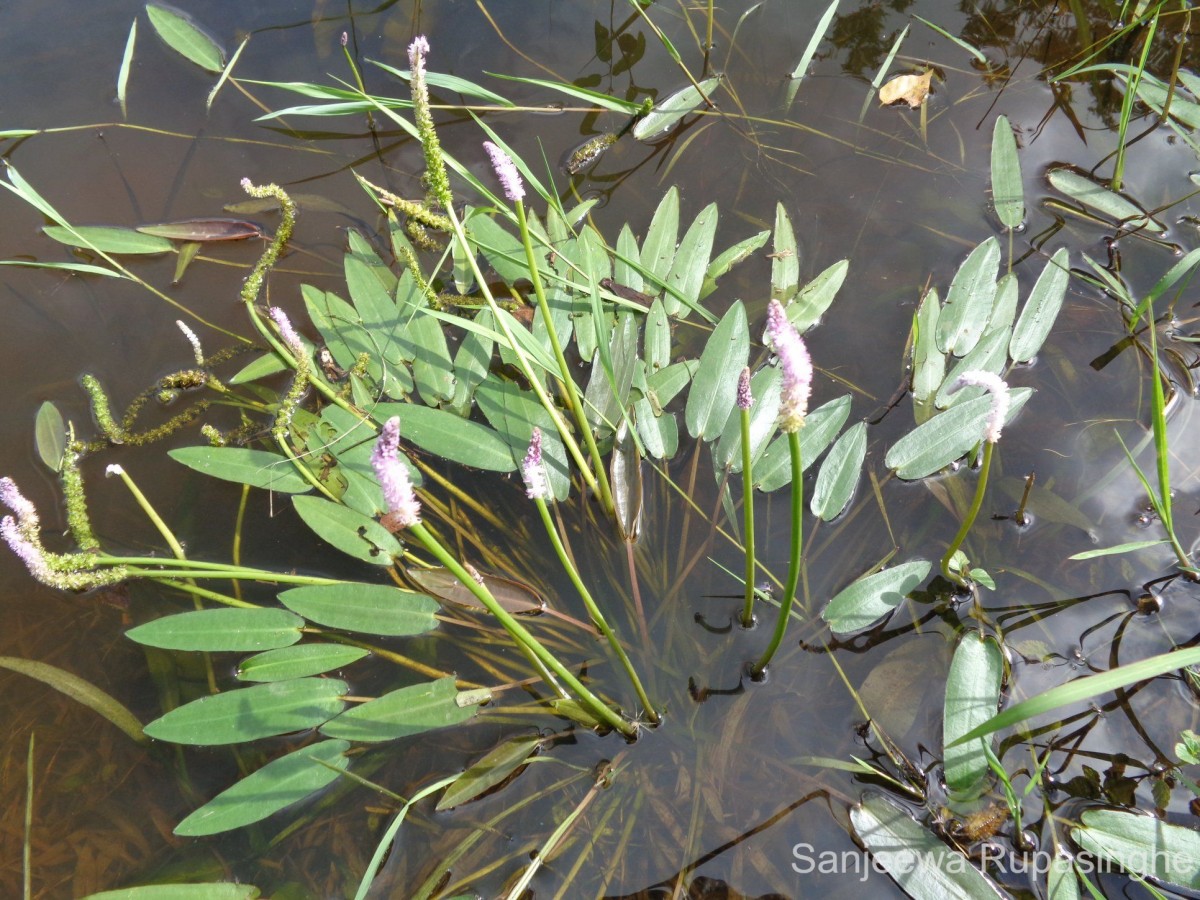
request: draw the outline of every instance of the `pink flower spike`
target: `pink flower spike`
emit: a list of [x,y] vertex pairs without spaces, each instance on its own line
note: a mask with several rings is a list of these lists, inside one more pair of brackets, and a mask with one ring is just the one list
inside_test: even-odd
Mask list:
[[527,496],[531,499],[547,500],[550,496],[549,487],[543,466],[542,449],[542,437],[540,429],[536,427],[533,430],[527,454],[524,459],[522,467],[522,474],[526,486]]
[[10,548],[25,564],[32,575],[38,580],[44,583],[51,583],[54,577],[47,564],[41,549],[21,533],[21,528],[11,516],[6,516],[0,523],[0,535]]
[[788,433],[794,432],[803,426],[812,389],[813,365],[805,343],[795,328],[790,322],[782,305],[774,299],[769,303],[765,340],[778,356],[782,371],[781,395],[779,422],[781,430]]
[[343,31],[341,34],[340,41],[342,47],[347,47],[349,38],[347,32]]
[[250,193],[253,189],[253,185],[251,181],[248,177],[243,177],[240,182],[240,185],[245,192]]
[[425,70],[424,57],[430,53],[430,46],[425,36],[417,35],[408,47],[408,53],[412,78],[424,78]]
[[749,367],[744,367],[740,375],[738,383],[736,399],[737,405],[741,410],[749,410],[753,403],[753,397],[751,392],[750,375],[750,371]]
[[1009,389],[1007,383],[994,373],[981,370],[971,370],[960,375],[956,381],[956,387],[973,386],[982,387],[991,394],[992,405],[986,422],[984,436],[986,441],[993,444],[998,443],[1010,406]]
[[36,509],[32,502],[23,496],[12,479],[6,476],[0,479],[0,502],[14,512],[22,525],[36,527],[39,521]]
[[494,170],[508,200],[514,203],[523,199],[525,195],[525,191],[521,177],[512,159],[500,147],[489,141],[485,141],[483,145],[490,158]]
[[400,418],[395,415],[384,424],[371,457],[371,463],[382,489],[387,512],[382,523],[392,531],[398,531],[420,522],[420,505],[416,498],[406,467],[400,458],[399,449]]
[[279,329],[281,339],[297,359],[303,358],[307,355],[303,344],[285,312],[280,307],[270,307],[270,314]]

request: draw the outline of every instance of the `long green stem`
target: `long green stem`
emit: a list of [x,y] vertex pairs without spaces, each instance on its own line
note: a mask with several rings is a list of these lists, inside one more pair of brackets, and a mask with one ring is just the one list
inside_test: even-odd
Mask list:
[[969,580],[963,576],[952,574],[950,570],[951,561],[968,534],[979,512],[986,489],[993,452],[995,444],[988,440],[984,445],[983,458],[974,496],[971,506],[958,532],[941,560],[941,573],[946,579],[965,586]]
[[632,723],[625,720],[598,698],[581,682],[520,623],[500,605],[487,588],[474,579],[465,569],[425,527],[418,521],[408,529],[461,583],[471,591],[517,642],[530,650],[544,666],[562,680],[597,721],[602,722],[628,738],[635,737],[636,730]]
[[657,725],[660,719],[658,713],[652,704],[633,665],[616,635],[605,619],[599,607],[583,582],[574,564],[567,553],[544,500],[540,498],[535,498],[543,523],[562,565],[582,598],[595,626],[599,629],[620,661],[636,692],[649,720]]
[[756,564],[755,555],[753,485],[750,434],[750,414],[747,408],[740,410],[742,449],[743,500],[745,560],[745,599],[741,622],[743,627],[748,628],[753,625],[754,581]]
[[534,291],[560,372],[563,384],[578,427],[585,440],[599,487],[599,494],[605,510],[611,514],[615,508],[611,490],[592,430],[587,422],[583,402],[578,393],[578,389],[572,377],[555,328],[551,311],[543,287],[522,200],[517,200],[515,204],[519,227]]
[[752,678],[761,678],[767,666],[781,644],[784,637],[790,616],[799,579],[802,549],[803,486],[799,431],[792,431],[788,435],[792,474],[792,544],[788,577],[781,600],[776,628],[769,646],[751,672]]

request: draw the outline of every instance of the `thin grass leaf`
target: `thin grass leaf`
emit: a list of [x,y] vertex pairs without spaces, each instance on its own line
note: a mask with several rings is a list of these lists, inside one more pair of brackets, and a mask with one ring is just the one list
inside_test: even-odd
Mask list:
[[839,0],[833,0],[822,15],[807,45],[791,75],[784,110],[785,117],[792,104],[800,83],[806,74],[819,45],[824,38],[837,9]]
[[118,74],[117,83],[117,97],[123,118],[128,118],[127,105],[127,85],[133,59],[137,33],[137,18],[132,21]]
[[[451,91],[465,96],[474,98],[506,108],[515,108],[516,104],[506,98],[461,77],[442,73],[426,72],[425,81],[429,87]],[[377,60],[367,59],[367,63],[375,66],[404,81],[411,81],[411,73],[407,70],[401,70]]]
[[1146,540],[1124,543],[1108,547],[1081,552],[1067,557],[1068,560],[1081,561],[1111,555],[1117,555],[1137,551],[1151,547],[1169,544],[1168,540]]
[[705,79],[696,85],[690,85],[669,96],[658,104],[634,125],[632,132],[634,138],[643,141],[652,140],[669,130],[681,119],[693,111],[705,102],[705,97],[710,96],[712,91],[721,82],[721,76],[716,75]]
[[914,14],[913,17],[947,39],[951,41],[969,53],[983,65],[988,67],[988,61],[985,55],[978,49],[969,43],[927,20],[918,15]]
[[48,269],[92,275],[96,275],[124,279],[129,277],[113,270],[87,264],[71,263],[51,263],[17,260],[0,261],[0,266],[11,266]]
[[623,100],[606,94],[567,84],[529,77],[508,75],[498,73],[484,72],[489,76],[543,87],[608,110],[633,115],[641,111],[641,104]]
[[218,75],[225,64],[225,53],[216,41],[186,13],[168,5],[159,3],[146,4],[146,12],[155,30],[166,44],[190,61],[208,71]]
[[1101,673],[1083,677],[1051,689],[1004,710],[953,742],[959,744],[1032,719],[1048,712],[1154,678],[1172,671],[1200,663],[1200,646],[1187,649],[1172,651]]
[[212,105],[217,95],[230,76],[240,56],[250,40],[251,35],[247,34],[223,69],[218,80],[206,98],[206,111],[211,110]]
[[174,884],[154,884],[94,893],[86,896],[81,900],[256,900],[260,895],[259,889],[251,885],[222,882]]
[[126,734],[136,742],[145,743],[146,739],[141,722],[123,705],[113,697],[89,682],[59,667],[44,662],[0,655],[0,668],[7,669],[42,682],[99,714]]
[[991,148],[991,181],[994,207],[998,218],[1005,227],[1011,229],[1017,228],[1023,220],[1025,211],[1022,179],[1015,138],[1007,117],[1002,115],[997,118],[994,127]]

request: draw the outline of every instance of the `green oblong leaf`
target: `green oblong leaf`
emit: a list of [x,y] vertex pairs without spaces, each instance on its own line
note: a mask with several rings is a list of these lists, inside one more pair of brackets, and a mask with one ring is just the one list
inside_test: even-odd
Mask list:
[[[808,414],[800,434],[802,471],[807,470],[833,441],[848,418],[851,406],[850,395],[844,395],[822,405]],[[753,475],[756,488],[766,492],[771,492],[791,482],[790,452],[787,435],[780,435],[771,442],[760,461],[755,462]]]
[[991,148],[991,178],[994,208],[1002,224],[1009,229],[1019,227],[1024,217],[1023,186],[1015,137],[1008,119],[1003,114],[997,118],[994,127]]
[[1003,895],[965,856],[951,848],[914,820],[908,812],[881,796],[873,793],[865,796],[860,804],[850,809],[850,819],[858,838],[879,864],[908,896],[917,900],[943,900],[949,896],[963,900],[996,900]]
[[311,489],[311,485],[295,470],[292,463],[282,455],[254,449],[231,447],[198,447],[173,448],[168,454],[174,460],[194,470],[220,479],[249,485],[281,493],[303,493]]
[[67,433],[64,420],[56,405],[49,401],[42,403],[38,410],[35,421],[35,443],[39,457],[47,467],[56,472],[61,470],[61,465],[66,446]]
[[1200,887],[1200,835],[1192,829],[1164,822],[1156,817],[1111,809],[1091,809],[1083,812],[1081,818],[1082,826],[1071,829],[1071,837],[1088,852],[1113,861],[1129,872],[1171,884],[1195,889]]
[[1002,652],[993,637],[981,638],[976,631],[967,631],[960,640],[953,657],[947,678],[943,718],[943,732],[946,745],[944,756],[944,777],[952,798],[957,801],[969,801],[977,798],[985,784],[990,768],[983,738],[951,746],[956,739],[994,715],[999,703],[1004,667]]
[[244,660],[239,664],[236,674],[239,680],[253,682],[275,682],[322,674],[347,666],[368,655],[369,651],[361,648],[337,644],[305,643],[262,652]]
[[435,613],[441,608],[432,597],[392,586],[347,582],[334,585],[301,586],[281,592],[278,598],[283,605],[312,622],[329,628],[378,635],[396,636],[420,634],[436,627]]
[[635,124],[631,134],[638,140],[650,140],[662,134],[704,102],[704,96],[710,96],[721,80],[721,76],[715,75],[698,82],[699,90],[696,85],[689,85],[673,94],[657,104],[650,112]]
[[334,547],[360,560],[377,565],[388,566],[403,553],[403,546],[397,538],[376,520],[346,506],[315,496],[295,496],[292,501],[297,514],[317,535]]
[[669,289],[665,296],[666,311],[670,316],[679,313],[682,305],[682,315],[686,316],[689,311],[697,306],[710,259],[718,222],[718,208],[715,202],[705,207],[697,216],[682,238],[666,281]]
[[82,900],[256,900],[260,895],[259,889],[251,885],[220,882],[187,884],[154,884],[101,892],[88,895]]
[[829,308],[843,283],[848,271],[849,261],[844,259],[825,269],[799,291],[794,302],[787,307],[787,315],[790,322],[802,333],[812,327]]
[[925,560],[914,560],[862,577],[838,593],[820,614],[835,634],[848,634],[868,627],[896,608],[914,588],[927,577],[932,564]]
[[641,248],[640,257],[640,265],[660,282],[664,282],[673,264],[678,240],[679,214],[679,195],[676,187],[672,186],[661,199],[652,218]]
[[508,444],[500,434],[484,425],[461,417],[444,410],[411,404],[390,403],[377,405],[375,412],[381,422],[397,414],[401,420],[401,439],[454,462],[480,469],[502,472],[514,471],[516,467]]
[[1185,650],[1172,651],[1101,673],[1083,677],[1051,689],[1005,709],[958,739],[956,744],[980,737],[1062,707],[1098,696],[1105,693],[1182,668],[1200,663],[1200,648],[1193,647]]
[[49,225],[42,228],[45,235],[60,243],[106,253],[136,255],[154,255],[169,252],[174,248],[172,242],[165,238],[140,232],[135,229],[115,226],[70,226]]
[[[985,424],[991,408],[990,396],[982,396],[954,406],[924,423],[897,441],[885,454],[885,464],[896,471],[899,477],[906,480],[914,480],[933,474],[959,458],[982,439]],[[1031,388],[1017,388],[1010,391],[1010,409],[1005,421],[1010,423],[1032,394]]]
[[1063,304],[1069,280],[1069,251],[1065,248],[1060,248],[1045,265],[1026,302],[1014,327],[1009,347],[1009,355],[1016,362],[1030,362],[1038,352],[1048,336]]
[[300,639],[304,620],[290,611],[275,609],[240,609],[229,608],[192,611],[163,617],[125,632],[127,637],[140,644],[167,649],[194,651],[232,651],[265,650],[289,646]]
[[[750,442],[752,463],[762,455],[768,440],[774,433],[778,413],[782,372],[781,367],[765,367],[751,377],[751,391],[753,402],[750,411]],[[730,415],[720,438],[712,449],[714,466],[719,471],[728,466],[732,472],[737,473],[742,471],[742,446],[741,417],[740,413]]]
[[716,290],[718,280],[734,267],[750,257],[767,242],[771,234],[770,230],[764,230],[739,242],[717,255],[710,263],[705,273],[703,285],[698,298],[703,299]]
[[709,441],[720,435],[735,405],[737,384],[741,371],[746,366],[749,350],[749,333],[745,308],[741,302],[736,300],[714,329],[702,353],[699,366],[689,391],[685,412],[685,422],[690,435]]
[[835,443],[818,473],[810,507],[814,515],[825,521],[836,518],[848,505],[858,482],[865,456],[867,443],[866,434],[867,427],[865,422],[858,422],[844,433]]
[[777,203],[773,234],[773,249],[770,280],[771,286],[771,297],[777,300],[786,307],[799,289],[799,260],[798,249],[792,224],[783,203]]
[[309,729],[320,725],[340,713],[346,704],[342,698],[347,692],[347,685],[338,679],[304,678],[282,682],[256,685],[201,698],[169,712],[145,727],[145,733],[152,738],[188,745],[205,746],[237,743]]
[[991,236],[976,247],[958,268],[948,291],[945,305],[939,316],[937,324],[937,345],[941,351],[961,356],[969,352],[983,334],[993,309],[1000,252],[999,242]]
[[1084,206],[1090,208],[1128,228],[1144,228],[1155,233],[1165,233],[1165,228],[1146,214],[1144,210],[1125,197],[1086,177],[1069,169],[1053,169],[1047,173],[1047,179],[1052,187]]
[[542,737],[539,733],[514,736],[504,741],[473,764],[448,786],[435,807],[440,811],[454,808],[470,801],[496,787],[507,779],[540,750]]
[[402,688],[347,710],[320,728],[323,734],[357,741],[376,742],[387,741],[437,728],[458,724],[474,716],[478,711],[474,704],[460,705],[454,676],[447,676],[434,681]]
[[934,392],[943,381],[945,370],[945,356],[937,347],[936,332],[940,311],[940,301],[936,289],[930,289],[921,300],[915,319],[916,332],[912,353],[912,390],[915,405],[927,408]]
[[225,53],[215,40],[187,14],[166,4],[153,3],[146,6],[146,12],[155,30],[165,43],[185,58],[204,69],[218,75],[224,67]]
[[349,742],[342,740],[326,740],[294,751],[271,762],[242,779],[184,818],[173,831],[176,835],[193,837],[222,833],[259,821],[284,808],[300,801],[338,779],[348,763],[345,753],[350,747]]
[[76,675],[51,664],[38,661],[0,655],[0,667],[13,671],[42,682],[101,715],[137,742],[142,743],[146,741],[141,722],[123,705],[109,694]]
[[963,403],[983,394],[985,390],[978,386],[958,386],[958,379],[962,375],[972,371],[984,371],[998,375],[1003,371],[1007,358],[1007,349],[1009,342],[1009,332],[1005,329],[996,329],[986,332],[973,349],[959,360],[947,374],[935,396],[934,404],[939,409]]

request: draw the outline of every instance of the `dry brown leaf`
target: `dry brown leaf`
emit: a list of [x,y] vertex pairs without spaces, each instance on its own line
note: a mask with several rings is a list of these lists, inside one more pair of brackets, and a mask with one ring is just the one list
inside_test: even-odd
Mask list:
[[900,75],[890,80],[880,88],[879,95],[881,102],[885,105],[890,105],[902,101],[907,102],[911,108],[917,108],[921,106],[929,95],[933,71],[928,69],[923,75]]

